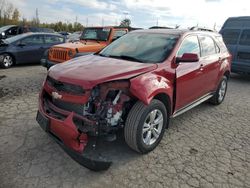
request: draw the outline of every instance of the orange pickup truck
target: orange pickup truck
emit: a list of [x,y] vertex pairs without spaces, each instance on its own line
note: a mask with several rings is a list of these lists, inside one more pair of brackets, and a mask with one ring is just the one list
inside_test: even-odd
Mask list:
[[48,50],[45,52],[43,57],[41,61],[42,66],[46,67],[47,69],[54,65],[58,63],[61,63],[71,59],[75,57],[82,56],[100,51],[102,49],[108,45],[113,41],[122,36],[128,32],[128,28],[118,27],[88,27],[84,29],[79,41],[75,42],[71,42],[53,46]]

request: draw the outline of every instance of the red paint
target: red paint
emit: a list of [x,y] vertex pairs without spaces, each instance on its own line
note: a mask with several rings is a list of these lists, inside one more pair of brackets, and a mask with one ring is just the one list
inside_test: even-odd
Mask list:
[[128,79],[137,75],[151,71],[157,68],[157,64],[146,64],[110,58],[103,57],[95,55],[86,56],[74,59],[69,62],[57,65],[52,67],[49,71],[48,75],[57,80],[61,80],[61,81],[79,85],[86,89],[91,89],[98,84],[114,80]]
[[[187,54],[183,57],[187,62],[183,62],[177,63],[176,54],[184,38],[192,32],[192,34],[204,34],[205,32],[183,31],[180,38],[169,57],[162,63],[155,64],[139,63],[128,61],[103,57],[96,55],[90,55],[74,59],[66,63],[57,65],[51,68],[47,75],[56,80],[82,86],[86,92],[81,96],[76,96],[65,93],[59,93],[62,97],[62,101],[85,104],[88,100],[94,87],[100,84],[101,92],[101,99],[104,99],[109,89],[115,88],[123,91],[126,95],[122,95],[119,102],[114,108],[116,111],[120,111],[124,102],[128,100],[127,95],[133,98],[139,100],[148,105],[155,96],[159,94],[165,94],[170,99],[172,114],[185,106],[198,99],[207,93],[215,91],[222,77],[226,72],[230,72],[231,62],[231,56],[228,52],[220,53],[206,57],[199,57],[193,54]],[[44,112],[41,98],[40,103],[39,110],[51,120],[51,131],[62,140],[64,144],[78,152],[82,151],[87,141],[87,135],[81,134],[78,131],[71,118],[75,116],[74,112],[63,112],[67,117],[65,121],[56,120],[48,115]],[[43,89],[50,95],[56,89],[49,87],[46,82]],[[138,32],[168,32],[165,30],[155,31],[151,30]],[[209,33],[207,31],[205,34],[213,37],[220,34]],[[99,108],[101,103],[94,104]],[[190,62],[192,60],[195,62]]]

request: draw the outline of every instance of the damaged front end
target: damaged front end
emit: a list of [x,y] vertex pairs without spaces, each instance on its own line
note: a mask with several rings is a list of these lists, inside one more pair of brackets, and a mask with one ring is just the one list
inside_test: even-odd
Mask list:
[[122,81],[115,81],[101,84],[96,86],[90,90],[86,90],[81,86],[70,84],[56,80],[48,76],[44,84],[43,90],[40,94],[39,109],[37,116],[37,120],[41,127],[75,160],[82,165],[92,170],[98,171],[108,169],[112,162],[101,152],[106,149],[98,146],[106,142],[115,140],[117,130],[123,127],[126,116],[131,106],[132,96],[130,96],[129,91],[130,84],[128,80]]

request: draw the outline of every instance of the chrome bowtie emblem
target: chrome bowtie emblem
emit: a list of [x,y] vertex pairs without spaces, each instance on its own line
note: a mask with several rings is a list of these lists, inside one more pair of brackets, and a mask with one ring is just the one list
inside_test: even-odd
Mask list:
[[52,92],[52,97],[55,99],[61,99],[62,97],[62,95],[61,95],[56,92]]

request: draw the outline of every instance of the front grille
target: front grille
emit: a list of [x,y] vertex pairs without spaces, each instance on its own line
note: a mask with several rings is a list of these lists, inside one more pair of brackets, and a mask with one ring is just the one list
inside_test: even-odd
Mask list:
[[238,52],[238,56],[237,56],[239,60],[245,60],[250,61],[250,53],[246,52]]
[[57,107],[57,108],[68,111],[69,112],[75,112],[77,114],[82,116],[83,114],[84,109],[84,105],[83,104],[79,104],[68,102],[63,101],[61,100],[57,100],[51,97],[48,93],[44,93],[43,97],[46,105],[44,106],[47,106],[47,111],[48,109],[47,113],[49,112],[50,115],[57,116],[58,119],[63,119],[67,117],[63,116],[65,115],[59,114],[53,110],[49,108],[48,107],[49,106],[48,103],[50,103]]
[[71,94],[78,95],[83,95],[84,93],[84,89],[80,86],[76,85],[63,82],[56,80],[48,76],[47,78],[47,82],[50,86],[54,88],[58,91],[59,91]]
[[51,52],[53,60],[54,59],[66,61],[67,59],[67,52],[68,54],[67,50],[57,49],[53,49]]

